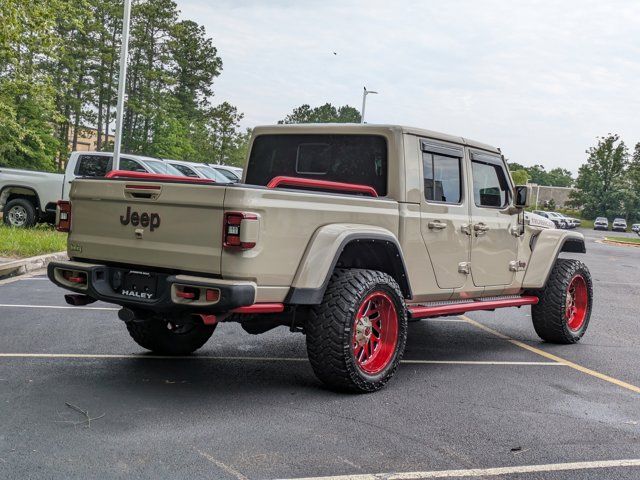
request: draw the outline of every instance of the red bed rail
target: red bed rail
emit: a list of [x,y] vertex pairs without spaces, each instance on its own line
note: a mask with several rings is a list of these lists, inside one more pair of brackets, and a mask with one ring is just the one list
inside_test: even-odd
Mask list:
[[196,178],[191,177],[143,172],[139,172],[118,170],[112,170],[105,175],[105,178],[112,179],[135,179],[157,181],[162,181],[179,182],[190,183],[207,184],[216,183],[215,181],[210,179]]
[[379,197],[376,191],[373,187],[366,185],[341,182],[304,178],[284,176],[276,176],[267,185],[268,188],[275,188],[282,185],[291,186],[318,188],[329,190],[346,192],[361,193],[366,194],[372,197]]

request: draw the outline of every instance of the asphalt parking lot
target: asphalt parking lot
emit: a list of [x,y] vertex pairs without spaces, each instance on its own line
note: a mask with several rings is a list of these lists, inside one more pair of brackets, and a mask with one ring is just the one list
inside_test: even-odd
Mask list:
[[[477,478],[494,477],[525,479],[640,479],[640,249],[595,243],[605,232],[586,231],[588,254],[578,256],[590,267],[594,280],[595,301],[590,328],[580,344],[561,347],[540,342],[531,325],[529,308],[472,313],[465,317],[434,319],[411,324],[405,362],[387,388],[372,395],[348,395],[329,392],[315,378],[307,362],[303,336],[280,328],[258,337],[244,333],[237,324],[221,324],[208,344],[192,358],[168,359],[148,355],[130,339],[112,306],[97,303],[83,308],[66,307],[61,292],[41,275],[0,284],[0,478],[153,478],[266,479],[329,476],[334,479],[415,478]],[[65,405],[65,401],[85,411],[93,419],[88,426],[85,415]]]

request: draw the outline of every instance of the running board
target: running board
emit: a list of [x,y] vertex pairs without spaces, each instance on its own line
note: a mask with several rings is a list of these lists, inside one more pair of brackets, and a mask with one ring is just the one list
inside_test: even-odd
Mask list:
[[424,318],[460,314],[471,311],[493,310],[498,308],[515,307],[519,307],[525,305],[533,305],[538,303],[539,299],[535,296],[512,296],[505,298],[495,297],[483,300],[479,299],[472,301],[456,301],[449,303],[438,302],[434,305],[417,305],[408,307],[408,311],[411,319],[420,319]]

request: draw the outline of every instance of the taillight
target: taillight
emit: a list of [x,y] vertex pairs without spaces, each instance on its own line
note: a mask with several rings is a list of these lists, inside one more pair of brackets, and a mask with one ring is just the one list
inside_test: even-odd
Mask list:
[[57,221],[56,226],[56,230],[63,232],[69,232],[71,228],[71,203],[68,201],[61,201],[63,200],[57,202],[57,208],[56,217]]
[[[224,248],[235,248],[243,250],[247,250],[255,247],[257,238],[256,239],[257,232],[253,229],[249,229],[249,223],[257,222],[258,218],[255,214],[243,212],[227,212],[224,217],[223,244]],[[243,231],[245,228],[252,231]]]

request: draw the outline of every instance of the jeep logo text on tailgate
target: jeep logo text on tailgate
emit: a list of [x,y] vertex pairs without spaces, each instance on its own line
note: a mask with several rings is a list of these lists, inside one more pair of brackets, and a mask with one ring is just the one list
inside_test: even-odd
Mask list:
[[145,212],[139,213],[135,211],[133,213],[130,206],[127,206],[126,215],[120,216],[120,221],[122,225],[142,226],[144,228],[149,227],[151,232],[155,230],[160,227],[161,221],[159,214],[155,213],[149,213]]

